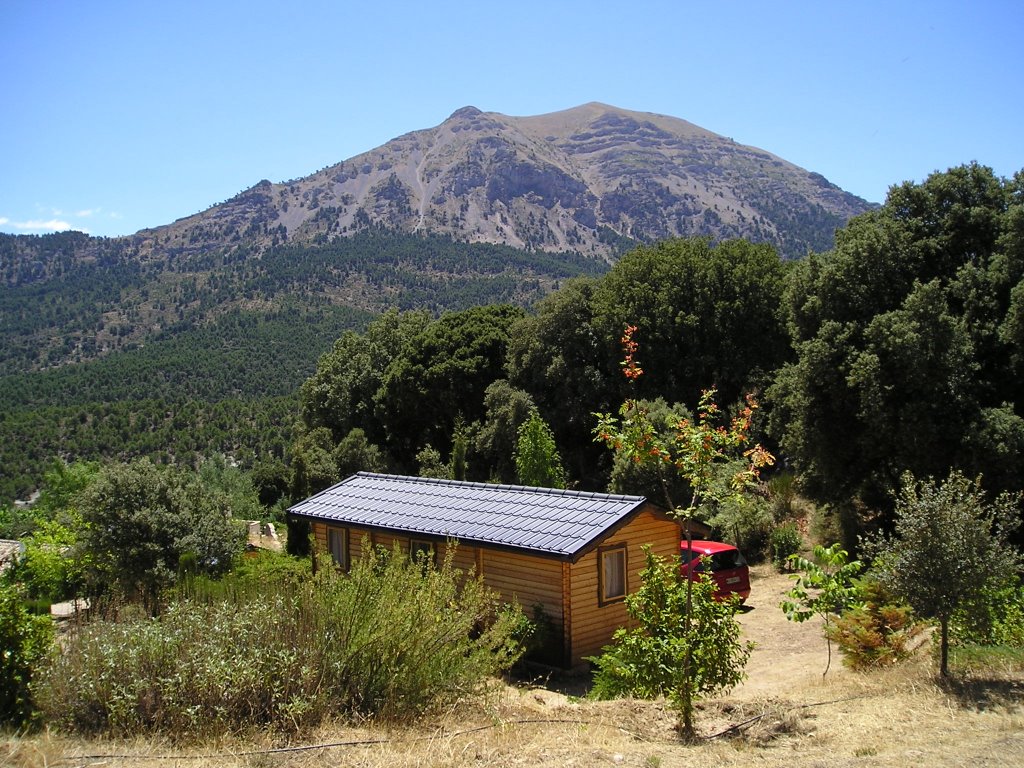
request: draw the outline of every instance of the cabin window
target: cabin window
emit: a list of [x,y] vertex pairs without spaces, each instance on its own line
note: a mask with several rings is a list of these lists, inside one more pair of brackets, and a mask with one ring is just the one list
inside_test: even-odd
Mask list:
[[414,539],[410,539],[409,546],[409,550],[410,558],[415,562],[421,562],[426,566],[432,567],[436,565],[436,555],[433,542],[426,540]]
[[599,548],[598,553],[599,581],[599,605],[605,604],[622,600],[625,596],[627,591],[626,574],[626,544]]
[[344,528],[340,528],[328,527],[328,543],[332,558],[337,566],[341,569],[347,571],[349,567],[348,534],[348,530]]

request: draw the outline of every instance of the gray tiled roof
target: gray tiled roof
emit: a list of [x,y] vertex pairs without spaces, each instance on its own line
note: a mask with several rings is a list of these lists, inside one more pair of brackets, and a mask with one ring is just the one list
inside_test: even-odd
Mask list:
[[532,551],[570,558],[586,548],[603,534],[629,518],[645,504],[645,497],[603,494],[365,473],[361,472],[291,507],[288,511],[299,516],[358,527],[376,528],[405,533],[458,539],[462,541]]

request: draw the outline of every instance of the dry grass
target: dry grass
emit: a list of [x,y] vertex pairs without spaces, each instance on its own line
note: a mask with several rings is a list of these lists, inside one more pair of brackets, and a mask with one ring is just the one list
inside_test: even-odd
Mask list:
[[434,720],[406,729],[335,726],[304,736],[303,745],[328,745],[312,749],[276,752],[293,746],[264,735],[206,743],[186,750],[153,741],[117,742],[68,739],[52,734],[10,739],[0,745],[0,764],[31,768],[74,766],[302,768],[325,765],[400,768],[407,766],[635,766],[649,768],[711,764],[725,768],[827,766],[1024,766],[1024,685],[1019,667],[990,673],[989,679],[965,678],[952,685],[939,685],[926,651],[905,665],[865,675],[848,672],[834,658],[832,671],[823,679],[824,653],[819,626],[776,621],[772,603],[789,582],[765,569],[755,574],[753,608],[742,617],[746,633],[762,645],[750,665],[750,680],[727,697],[701,702],[698,723],[707,740],[693,748],[680,744],[673,729],[675,717],[662,703],[626,700],[603,702],[584,701],[543,687],[499,687],[487,701],[463,705]]

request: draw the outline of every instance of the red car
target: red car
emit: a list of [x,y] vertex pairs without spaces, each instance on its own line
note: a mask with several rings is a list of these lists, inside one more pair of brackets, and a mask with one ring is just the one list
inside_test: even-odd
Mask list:
[[734,546],[720,542],[697,540],[691,541],[692,549],[688,549],[685,538],[680,544],[681,554],[680,570],[683,575],[702,572],[704,568],[700,561],[700,557],[709,557],[711,576],[716,585],[716,597],[727,597],[734,594],[738,596],[741,603],[746,601],[751,592],[748,564],[740,551]]

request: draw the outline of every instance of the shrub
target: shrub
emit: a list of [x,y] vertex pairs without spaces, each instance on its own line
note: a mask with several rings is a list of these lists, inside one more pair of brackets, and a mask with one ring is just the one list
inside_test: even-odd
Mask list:
[[830,640],[837,643],[845,665],[856,670],[861,670],[894,664],[910,656],[910,641],[923,631],[923,625],[915,619],[909,606],[899,601],[877,580],[869,578],[856,583],[857,599],[861,602],[853,608],[842,613],[827,630]]
[[23,583],[30,597],[42,600],[55,601],[73,597],[81,579],[80,569],[68,553],[77,540],[74,531],[55,520],[41,520],[33,533],[24,539],[25,550],[14,571],[14,578]]
[[18,591],[11,585],[0,583],[0,724],[11,725],[18,728],[28,725],[35,717],[35,708],[30,686],[38,667],[49,651],[53,636],[53,625],[50,617],[32,615],[22,603]]
[[706,521],[719,532],[724,540],[733,540],[751,562],[757,562],[763,559],[768,544],[773,522],[770,506],[765,499],[750,495],[738,498],[727,499],[718,505],[714,513]]
[[367,716],[402,721],[482,690],[491,676],[513,664],[521,651],[517,638],[525,623],[520,610],[500,607],[482,583],[452,568],[450,557],[436,569],[425,569],[397,553],[370,552],[355,564],[347,577],[328,567],[314,578],[299,580],[288,572],[267,576],[261,585],[246,577],[227,583],[220,596],[179,598],[158,618],[119,623],[97,622],[69,638],[67,650],[48,670],[40,688],[40,702],[53,724],[80,732],[125,736],[154,731],[173,737],[221,733],[259,727],[293,730],[312,727],[334,715]]
[[797,489],[795,475],[791,472],[780,472],[772,477],[767,483],[768,492],[772,507],[772,511],[775,522],[780,523],[791,519],[796,516],[796,509]]
[[938,621],[940,638],[940,675],[947,678],[950,628],[955,616],[966,610],[979,610],[991,602],[991,596],[1017,582],[1024,558],[1010,542],[1010,536],[1019,524],[1019,495],[1003,493],[990,502],[981,487],[980,478],[972,480],[954,470],[944,482],[930,478],[919,482],[910,474],[903,475],[903,488],[897,499],[893,536],[866,543],[874,551],[876,571],[894,593],[906,599],[919,617]]
[[769,547],[771,559],[777,570],[782,571],[789,570],[789,558],[799,552],[803,542],[798,526],[795,522],[790,521],[774,527],[769,537]]
[[226,572],[245,544],[245,530],[241,522],[227,517],[218,495],[209,493],[196,477],[174,468],[159,468],[146,458],[122,465],[110,465],[104,468],[77,499],[83,524],[79,538],[79,553],[86,565],[86,580],[96,594],[115,594],[130,598],[140,597],[149,610],[156,612],[161,590],[173,585],[177,577],[180,557],[188,552],[195,556],[194,564],[203,572],[217,574]]
[[1013,648],[1024,648],[1024,585],[1017,583],[984,590],[981,599],[969,608],[961,608],[951,618],[951,638],[954,643],[961,645],[1003,646]]

